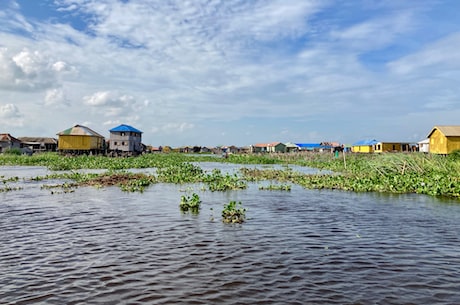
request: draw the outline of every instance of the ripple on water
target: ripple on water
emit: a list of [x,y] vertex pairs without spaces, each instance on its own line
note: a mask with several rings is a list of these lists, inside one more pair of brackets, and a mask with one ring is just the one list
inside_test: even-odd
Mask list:
[[[123,193],[117,188],[102,189],[80,188],[74,193],[51,195],[38,187],[0,195],[0,298],[4,304],[243,304],[460,304],[460,297],[457,291],[460,286],[460,205],[439,203],[436,199],[412,195],[394,196],[306,190],[294,187],[290,193],[259,191],[256,184],[246,190],[226,193],[197,191],[204,202],[199,216],[182,215],[178,209],[181,193],[178,186],[158,184],[151,187],[142,194]],[[224,225],[219,220],[220,208],[230,200],[240,200],[248,210],[248,221],[242,225]]]

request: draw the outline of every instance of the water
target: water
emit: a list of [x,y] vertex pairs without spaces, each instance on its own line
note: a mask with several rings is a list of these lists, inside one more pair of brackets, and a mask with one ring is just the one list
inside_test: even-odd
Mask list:
[[[460,206],[459,202],[415,195],[356,194],[351,192],[308,190],[293,186],[291,192],[259,191],[256,183],[246,190],[222,193],[202,191],[200,185],[179,186],[167,184],[152,185],[143,193],[125,193],[114,187],[99,189],[88,187],[77,188],[74,193],[55,193],[39,187],[50,182],[21,180],[13,184],[24,189],[0,194],[0,304],[460,304]],[[247,209],[248,220],[241,225],[226,225],[219,220],[223,205],[231,200],[241,201]],[[190,193],[192,188],[202,199],[202,208],[198,216],[180,214],[178,206],[182,194]],[[48,172],[42,168],[2,167],[0,176],[31,177]]]

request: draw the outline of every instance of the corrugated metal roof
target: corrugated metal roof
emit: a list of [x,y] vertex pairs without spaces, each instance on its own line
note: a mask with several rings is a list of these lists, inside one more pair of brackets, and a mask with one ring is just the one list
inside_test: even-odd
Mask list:
[[21,142],[26,143],[38,143],[53,144],[57,144],[57,140],[53,138],[45,137],[20,137],[18,138]]
[[373,139],[371,140],[361,140],[356,142],[351,145],[354,146],[367,146],[374,145],[380,142],[376,141],[378,140]]
[[0,141],[6,141],[19,142],[21,141],[16,138],[12,136],[8,133],[2,133],[4,134],[0,134]]
[[443,126],[434,126],[433,128],[428,135],[427,138],[429,138],[433,132],[437,129],[438,130],[447,137],[452,136],[460,136],[460,126],[456,125],[447,125]]
[[143,132],[129,125],[123,124],[120,125],[109,130],[111,132],[132,132],[141,133]]
[[320,148],[321,146],[321,144],[319,143],[295,143],[298,147],[303,148]]
[[281,144],[285,145],[284,144],[280,142],[273,142],[269,143],[258,143],[253,145],[253,147],[269,147],[276,146],[280,144]]
[[91,129],[85,126],[81,125],[76,125],[63,131],[57,134],[58,135],[76,135],[74,136],[81,135],[87,136],[102,137],[103,139],[103,136]]

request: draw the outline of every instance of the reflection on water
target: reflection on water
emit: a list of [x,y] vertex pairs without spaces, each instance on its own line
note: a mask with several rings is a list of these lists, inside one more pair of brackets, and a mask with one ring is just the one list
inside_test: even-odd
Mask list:
[[[200,214],[195,216],[181,214],[178,207],[184,186],[164,184],[153,185],[142,194],[125,193],[116,188],[79,188],[73,193],[51,195],[49,190],[39,189],[44,182],[18,181],[24,190],[0,193],[0,299],[2,304],[306,304],[460,304],[460,204],[417,195],[356,194],[347,192],[307,190],[294,186],[291,192],[259,191],[255,183],[246,190],[231,192],[202,192],[199,186],[192,186],[204,202]],[[226,225],[220,222],[220,210],[230,200],[242,201],[247,210],[248,221],[241,225]],[[30,168],[16,175],[34,177],[38,169]],[[0,176],[7,171],[0,169]]]

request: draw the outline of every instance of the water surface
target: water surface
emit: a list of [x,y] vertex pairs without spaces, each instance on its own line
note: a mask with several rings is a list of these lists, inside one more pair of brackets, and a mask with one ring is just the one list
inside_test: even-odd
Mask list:
[[[73,193],[54,192],[40,187],[47,182],[20,179],[15,185],[22,186],[22,190],[0,193],[0,304],[324,304],[460,304],[460,204],[456,201],[444,200],[418,195],[388,195],[317,190],[306,190],[294,185],[291,192],[258,190],[258,184],[251,184],[247,190],[224,192],[202,191],[200,185],[157,184],[150,187],[143,193],[126,193],[115,187],[99,189],[88,187],[77,188]],[[241,201],[247,209],[248,220],[241,225],[228,225],[221,222],[220,215],[223,205],[231,200]],[[178,207],[181,196],[194,190],[203,200],[200,215],[181,214]],[[31,167],[26,168],[2,167],[0,176],[32,177],[47,173],[46,169]]]

